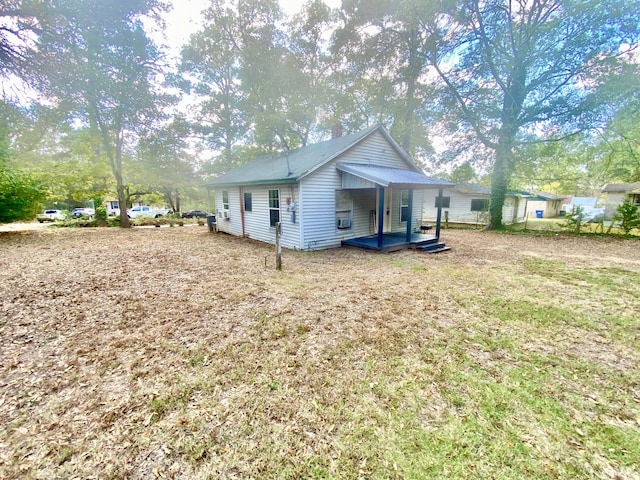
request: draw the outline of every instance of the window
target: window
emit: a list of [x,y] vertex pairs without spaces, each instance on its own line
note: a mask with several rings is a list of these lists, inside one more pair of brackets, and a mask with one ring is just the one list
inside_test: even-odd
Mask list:
[[489,199],[472,199],[471,202],[471,211],[479,212],[483,212],[488,210],[489,203]]
[[275,227],[276,223],[280,222],[280,209],[279,194],[279,190],[269,190],[269,206],[270,222],[270,226]]
[[352,196],[350,190],[335,190],[335,203],[336,225],[339,230],[351,229],[351,224],[353,204]]
[[229,198],[228,191],[222,191],[222,196],[223,210],[228,210],[229,208]]
[[401,190],[400,213],[400,222],[407,222],[409,214],[409,190]]
[[[450,197],[448,196],[443,196],[442,199],[442,208],[450,208]],[[439,201],[438,201],[440,197],[436,196],[435,201],[435,208],[438,208],[439,206]]]
[[243,194],[244,200],[244,211],[248,212],[252,211],[252,193],[250,192],[246,192]]

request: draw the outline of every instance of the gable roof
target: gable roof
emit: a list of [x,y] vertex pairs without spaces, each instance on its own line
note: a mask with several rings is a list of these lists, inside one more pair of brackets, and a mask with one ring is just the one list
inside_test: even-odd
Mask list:
[[640,182],[635,183],[612,183],[605,185],[601,192],[608,193],[640,193]]
[[376,132],[380,132],[411,169],[417,172],[420,171],[412,162],[407,154],[381,125],[376,125],[359,132],[310,145],[294,150],[261,156],[216,178],[204,185],[204,187],[250,185],[262,185],[280,183],[284,184],[295,183],[304,177],[345,152]]

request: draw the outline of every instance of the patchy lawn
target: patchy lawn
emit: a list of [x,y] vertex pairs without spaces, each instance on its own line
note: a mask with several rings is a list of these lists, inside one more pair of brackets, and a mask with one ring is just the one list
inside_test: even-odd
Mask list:
[[194,227],[143,229],[46,229],[38,232],[0,234],[0,478],[50,479],[54,478],[145,479],[151,478],[228,479],[237,478],[416,479],[433,478],[640,479],[640,241],[601,238],[541,237],[449,230],[442,233],[452,252],[434,255],[405,252],[381,254],[349,249],[314,252],[283,252],[283,271],[275,271],[274,247]]

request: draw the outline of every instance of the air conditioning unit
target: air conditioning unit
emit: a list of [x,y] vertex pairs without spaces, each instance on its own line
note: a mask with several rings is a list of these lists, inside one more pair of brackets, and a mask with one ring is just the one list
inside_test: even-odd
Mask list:
[[338,221],[338,226],[337,224],[338,229],[349,229],[351,226],[351,220],[347,218],[339,218]]

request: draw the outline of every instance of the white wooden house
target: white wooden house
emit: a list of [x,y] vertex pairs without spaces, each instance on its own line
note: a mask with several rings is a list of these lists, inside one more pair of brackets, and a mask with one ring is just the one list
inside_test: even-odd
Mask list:
[[[488,222],[488,210],[491,192],[489,188],[475,184],[460,184],[444,189],[442,203],[443,215],[446,221],[453,223],[483,225]],[[506,194],[502,213],[504,225],[523,222],[525,218],[527,199],[530,195],[526,192],[510,191]],[[425,221],[433,221],[437,218],[437,214],[439,202],[437,194],[432,191],[425,192],[424,215]]]
[[528,200],[527,205],[526,216],[533,218],[550,218],[559,217],[566,195],[560,195],[543,192],[534,192]]
[[631,202],[640,207],[640,182],[636,183],[611,183],[602,188],[602,193],[604,194],[605,214],[605,219],[611,220],[617,211],[618,206],[622,204],[627,197]]
[[375,126],[363,131],[283,153],[262,156],[211,181],[204,187],[214,191],[218,231],[275,244],[277,222],[281,224],[281,245],[286,248],[308,250],[336,247],[347,244],[387,251],[410,247],[417,248],[427,245],[419,242],[428,240],[430,245],[438,245],[439,228],[434,235],[417,236],[422,222],[422,206],[425,192],[433,189],[438,190],[453,184],[425,176],[404,151],[382,126]]

